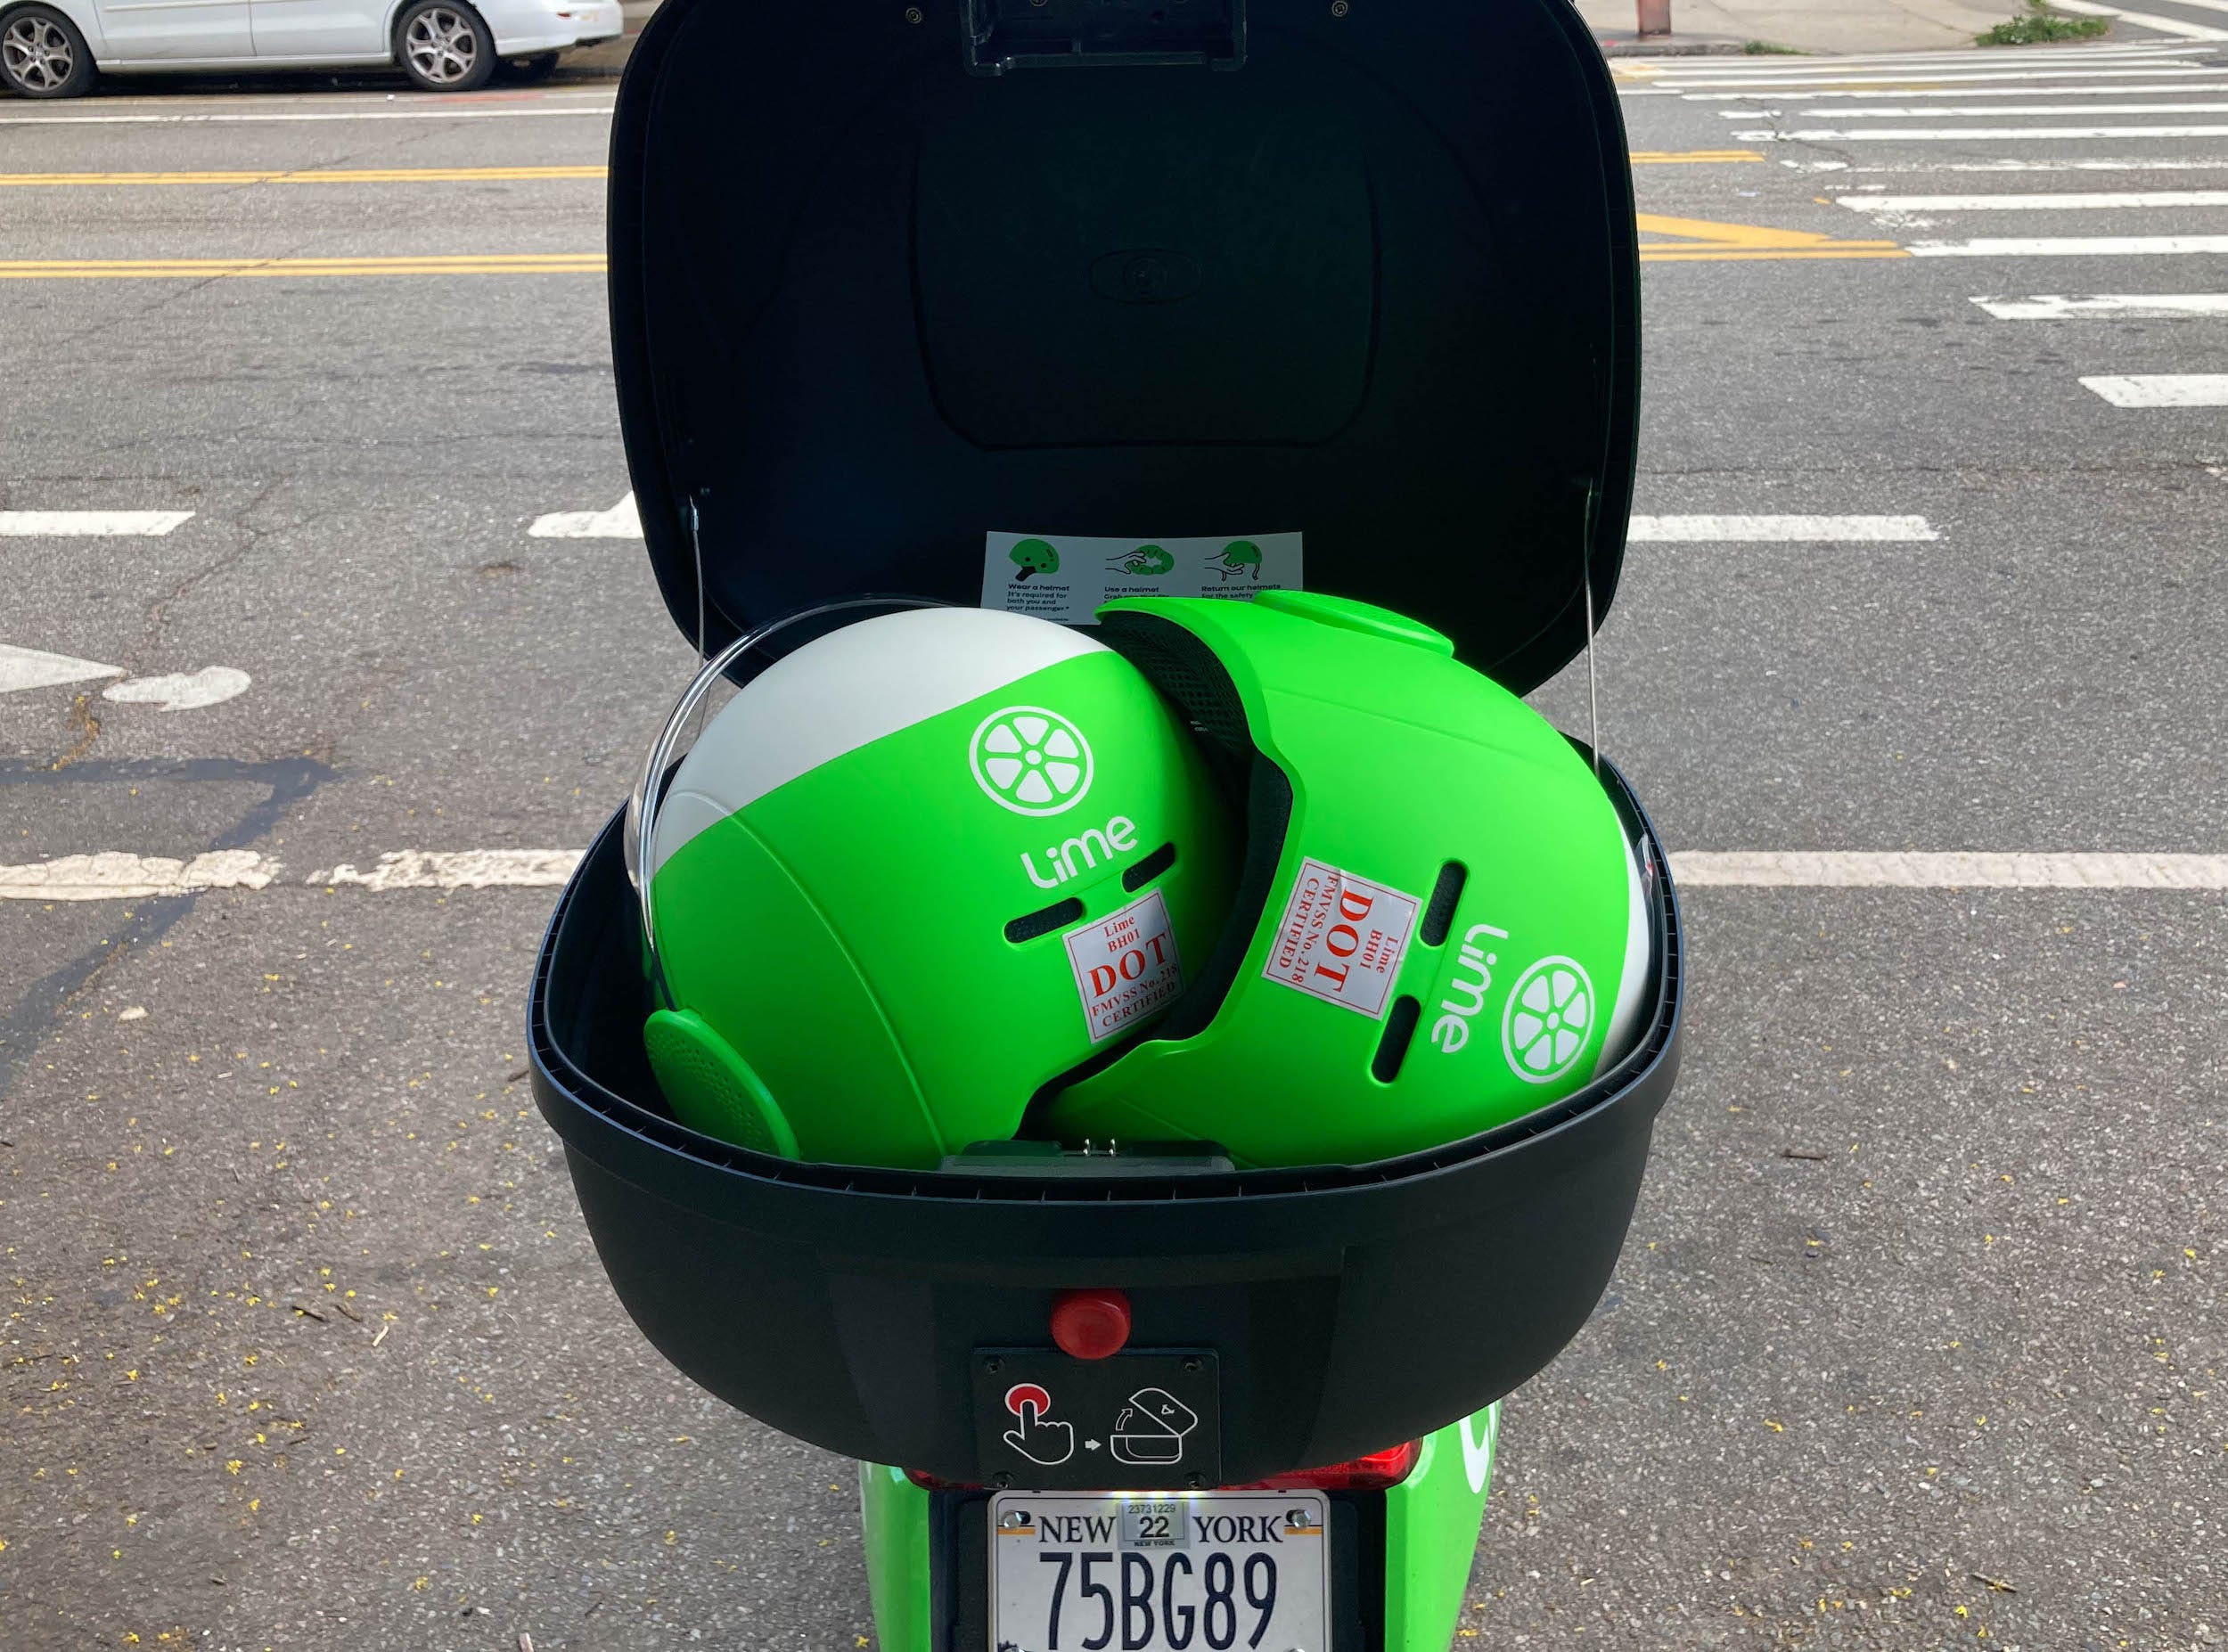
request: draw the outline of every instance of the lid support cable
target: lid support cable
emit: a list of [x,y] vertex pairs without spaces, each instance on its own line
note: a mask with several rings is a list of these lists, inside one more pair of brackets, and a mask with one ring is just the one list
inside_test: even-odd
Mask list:
[[1599,489],[1590,484],[1586,490],[1581,547],[1582,588],[1585,632],[1585,642],[1589,706],[1589,747],[1596,779],[1600,778],[1601,767],[1600,703],[1594,644],[1596,621],[1591,575],[1591,551],[1599,505]]

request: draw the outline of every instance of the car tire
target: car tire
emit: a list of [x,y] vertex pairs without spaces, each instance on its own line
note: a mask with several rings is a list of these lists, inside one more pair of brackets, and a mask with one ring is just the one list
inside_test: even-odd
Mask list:
[[412,82],[423,90],[438,92],[471,91],[484,86],[493,75],[496,61],[493,35],[477,12],[461,0],[418,0],[405,8],[397,21],[394,47],[397,62]]
[[542,83],[549,78],[558,64],[559,53],[552,52],[527,57],[504,60],[500,68],[500,78],[508,83],[523,85]]
[[83,35],[63,13],[44,4],[29,4],[0,13],[0,80],[19,94],[32,98],[75,97],[92,90],[98,72]]

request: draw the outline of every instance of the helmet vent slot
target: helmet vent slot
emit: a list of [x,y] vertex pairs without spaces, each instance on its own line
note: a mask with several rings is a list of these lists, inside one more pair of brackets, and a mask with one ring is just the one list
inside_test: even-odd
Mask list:
[[1124,871],[1121,882],[1126,892],[1134,892],[1159,877],[1175,864],[1177,856],[1176,844],[1170,840]]
[[1371,1063],[1372,1076],[1382,1084],[1390,1084],[1399,1074],[1420,1018],[1421,1002],[1413,995],[1404,995],[1396,1000],[1388,1017],[1385,1030]]
[[1011,944],[1021,944],[1047,934],[1082,917],[1085,912],[1081,899],[1070,898],[1012,920],[1003,928],[1004,938]]
[[1460,862],[1449,861],[1443,865],[1427,904],[1420,931],[1420,938],[1425,945],[1436,947],[1444,944],[1450,931],[1454,916],[1467,879],[1467,870]]

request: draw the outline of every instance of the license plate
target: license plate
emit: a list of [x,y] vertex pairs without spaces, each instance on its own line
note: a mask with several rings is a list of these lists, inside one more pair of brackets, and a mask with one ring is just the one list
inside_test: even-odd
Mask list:
[[1326,1652],[1329,1620],[1328,1500],[1317,1493],[1057,1495],[1003,1492],[990,1505],[991,1652]]

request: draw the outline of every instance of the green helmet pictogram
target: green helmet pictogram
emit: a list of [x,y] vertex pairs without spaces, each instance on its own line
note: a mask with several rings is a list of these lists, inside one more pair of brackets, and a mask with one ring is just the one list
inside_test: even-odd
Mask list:
[[1264,558],[1261,547],[1253,541],[1241,539],[1230,542],[1219,556],[1211,560],[1210,565],[1218,570],[1225,581],[1236,575],[1245,573],[1258,580]]
[[1155,544],[1145,544],[1138,546],[1125,556],[1116,560],[1116,565],[1133,577],[1158,577],[1172,571],[1175,567],[1175,558],[1164,546]]
[[1028,538],[1015,544],[1009,554],[1010,560],[1017,565],[1016,579],[1025,581],[1036,574],[1059,572],[1061,559],[1055,547],[1041,538]]

